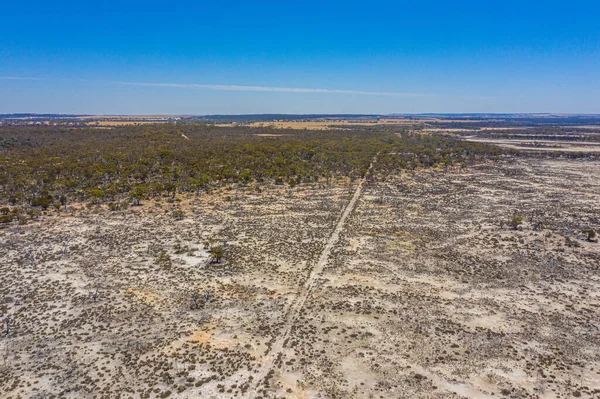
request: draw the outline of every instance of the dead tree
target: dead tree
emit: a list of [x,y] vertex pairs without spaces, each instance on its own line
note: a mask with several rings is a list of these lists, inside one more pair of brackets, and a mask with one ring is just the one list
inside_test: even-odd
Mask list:
[[91,296],[94,302],[96,302],[98,298],[98,289],[99,289],[97,284],[96,284],[94,293]]
[[195,291],[192,292],[192,297],[194,309],[199,309],[199,296],[197,292]]
[[5,335],[8,336],[10,332],[10,328],[13,323],[12,319],[11,319],[10,315],[7,315],[4,321],[5,321]]

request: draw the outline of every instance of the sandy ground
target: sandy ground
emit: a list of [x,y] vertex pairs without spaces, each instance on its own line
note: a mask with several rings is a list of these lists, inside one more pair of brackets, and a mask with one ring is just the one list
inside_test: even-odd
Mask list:
[[[519,159],[468,167],[371,177],[359,188],[356,182],[308,186],[226,190],[173,204],[150,201],[122,212],[81,209],[0,230],[0,307],[3,319],[10,314],[9,331],[0,338],[0,398],[110,398],[119,397],[238,398],[365,398],[528,397],[553,398],[600,397],[600,244],[586,241],[580,230],[600,227],[600,165],[599,161]],[[226,261],[211,263],[203,242],[225,243]],[[177,220],[170,215],[174,205],[185,210],[185,219]],[[517,214],[526,222],[516,230],[507,224]],[[162,250],[172,261],[158,262]]]
[[587,153],[600,153],[600,142],[573,141],[555,140],[536,140],[528,139],[524,140],[518,139],[499,139],[485,138],[467,137],[463,139],[466,141],[490,144],[496,145],[505,148],[530,151],[570,152]]

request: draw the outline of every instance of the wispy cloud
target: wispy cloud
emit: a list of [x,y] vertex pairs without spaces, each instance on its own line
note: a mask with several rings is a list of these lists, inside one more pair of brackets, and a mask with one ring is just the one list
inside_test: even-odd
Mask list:
[[[80,79],[56,79],[62,81],[76,81],[104,83],[130,86],[147,87],[154,87],[177,88],[207,90],[232,91],[269,92],[302,93],[318,93],[335,94],[356,95],[379,96],[410,97],[429,97],[440,96],[435,94],[412,93],[406,92],[387,92],[341,89],[317,88],[276,87],[266,86],[240,85],[194,84],[196,83],[178,83],[144,82],[112,81]],[[0,76],[0,80],[52,80],[46,78],[32,77]]]
[[360,95],[381,96],[416,97],[424,97],[435,96],[430,94],[411,93],[399,92],[384,92],[356,90],[338,89],[314,88],[303,88],[281,87],[261,86],[239,85],[190,84],[186,83],[163,83],[141,82],[132,82],[114,81],[110,83],[132,86],[159,87],[168,87],[192,89],[202,89],[228,91],[243,91],[266,92],[308,93],[319,93],[342,94]]
[[0,80],[45,80],[45,78],[31,77],[26,77],[8,76],[0,76]]

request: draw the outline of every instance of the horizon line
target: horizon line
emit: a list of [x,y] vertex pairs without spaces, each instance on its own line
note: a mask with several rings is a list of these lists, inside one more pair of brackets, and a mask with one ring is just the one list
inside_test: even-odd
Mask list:
[[256,113],[213,113],[201,114],[179,113],[130,113],[132,114],[124,113],[83,113],[61,112],[0,112],[0,116],[13,115],[23,115],[42,116],[47,115],[70,116],[145,116],[151,117],[164,116],[196,117],[219,116],[300,116],[327,117],[351,116],[358,117],[391,117],[414,116],[455,116],[459,115],[468,116],[480,116],[484,115],[497,116],[539,115],[556,116],[596,116],[600,117],[600,113],[580,113],[558,112],[546,112],[542,111],[540,112],[437,112],[403,113],[398,112],[388,113],[316,113],[312,112],[302,113],[286,113],[278,112]]

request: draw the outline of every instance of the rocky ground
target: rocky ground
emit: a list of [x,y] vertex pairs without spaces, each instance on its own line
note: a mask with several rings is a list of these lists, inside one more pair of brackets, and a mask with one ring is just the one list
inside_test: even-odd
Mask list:
[[[280,186],[226,190],[171,203],[164,199],[114,213],[98,207],[44,216],[37,221],[0,230],[0,310],[3,321],[0,343],[0,398],[288,397],[293,398],[537,397],[541,398],[600,397],[600,244],[587,241],[581,230],[600,228],[600,161],[520,158],[460,168],[427,170],[391,176],[373,174],[365,181],[284,188]],[[204,245],[224,245],[225,260],[213,263]],[[172,207],[183,209],[185,216],[173,217]],[[519,215],[524,223],[510,224]]]

